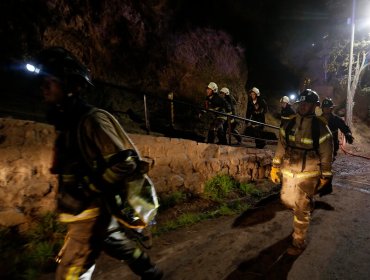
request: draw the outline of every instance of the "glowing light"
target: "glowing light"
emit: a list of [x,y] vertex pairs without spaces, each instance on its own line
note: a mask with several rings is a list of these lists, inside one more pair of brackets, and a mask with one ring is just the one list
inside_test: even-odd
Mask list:
[[31,72],[34,72],[36,68],[36,67],[30,64],[26,64],[26,69]]
[[290,97],[289,95],[290,100],[295,100],[296,99],[296,95],[294,94],[290,94]]
[[35,67],[34,65],[30,64],[26,64],[26,69],[31,72],[38,74],[40,71],[40,69]]

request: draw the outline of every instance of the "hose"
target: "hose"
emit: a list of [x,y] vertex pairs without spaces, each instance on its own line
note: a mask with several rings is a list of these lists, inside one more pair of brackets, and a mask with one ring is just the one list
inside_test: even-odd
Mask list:
[[353,156],[362,158],[370,160],[370,157],[365,156],[361,155],[358,155],[353,153],[346,150],[345,149],[343,144],[340,144],[340,147],[342,151],[346,154]]

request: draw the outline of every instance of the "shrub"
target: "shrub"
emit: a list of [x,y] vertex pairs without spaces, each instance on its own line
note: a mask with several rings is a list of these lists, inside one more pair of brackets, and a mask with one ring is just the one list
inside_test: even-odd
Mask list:
[[205,195],[214,200],[221,200],[229,195],[230,192],[237,188],[237,182],[231,177],[227,175],[218,175],[205,182],[205,192],[204,190]]
[[2,279],[25,279],[29,280],[38,279],[42,272],[48,272],[54,270],[56,266],[54,259],[55,256],[61,248],[66,230],[65,227],[58,223],[54,213],[49,213],[36,219],[36,225],[25,233],[20,233],[16,228],[0,230],[0,249],[1,253],[0,264],[0,275]]
[[239,186],[239,188],[243,194],[247,195],[256,196],[258,197],[262,195],[262,191],[261,191],[254,186],[256,185],[249,183],[240,183]]

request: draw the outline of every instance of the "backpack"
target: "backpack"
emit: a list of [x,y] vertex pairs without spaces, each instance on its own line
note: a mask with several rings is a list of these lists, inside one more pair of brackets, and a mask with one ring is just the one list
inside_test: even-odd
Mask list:
[[[119,223],[125,227],[133,229],[142,229],[153,223],[159,207],[157,195],[154,184],[148,175],[146,173],[142,174],[139,174],[129,181],[124,182],[113,191],[102,194],[103,199],[110,213],[116,218]],[[94,176],[99,174],[99,166],[97,167],[93,166],[88,157],[81,139],[81,127],[88,116],[96,112],[102,113],[106,115],[114,126],[119,136],[125,144],[127,142],[130,148],[118,154],[112,162],[108,161],[108,167],[113,165],[115,160],[121,160],[124,153],[130,151],[137,155],[139,161],[144,161],[135,145],[124,130],[115,117],[105,110],[94,108],[81,118],[78,128],[77,134],[78,144],[85,162],[89,169],[90,176],[89,180],[92,184]],[[98,160],[102,161],[103,157],[101,156]]]

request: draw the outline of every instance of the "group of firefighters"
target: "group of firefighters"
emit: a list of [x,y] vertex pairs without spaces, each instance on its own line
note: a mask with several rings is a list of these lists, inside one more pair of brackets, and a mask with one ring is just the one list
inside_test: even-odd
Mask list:
[[[90,92],[92,83],[88,69],[79,62],[75,56],[64,48],[54,47],[43,50],[35,59],[32,69],[38,77],[40,91],[48,108],[47,116],[50,123],[54,125],[57,135],[54,148],[54,157],[51,173],[58,175],[58,186],[57,205],[61,221],[67,224],[68,230],[63,247],[58,256],[58,266],[55,279],[90,279],[95,266],[95,262],[102,251],[115,258],[126,262],[133,272],[145,280],[162,279],[163,273],[152,261],[139,244],[128,237],[124,227],[142,230],[146,223],[120,207],[126,203],[125,198],[129,197],[128,205],[141,202],[139,198],[132,196],[133,189],[138,187],[137,182],[148,182],[146,175],[150,167],[140,156],[130,139],[113,116],[105,111],[89,105],[82,99],[82,94]],[[293,254],[303,250],[306,245],[306,235],[315,194],[325,195],[331,192],[332,162],[338,148],[337,135],[338,127],[345,134],[347,142],[352,143],[353,138],[349,129],[341,120],[332,114],[333,102],[329,99],[325,99],[322,104],[324,115],[320,117],[315,116],[315,109],[319,102],[319,96],[315,91],[307,89],[301,93],[298,102],[297,114],[288,109],[290,101],[284,96],[281,101],[283,105],[282,116],[284,120],[280,127],[278,142],[271,170],[271,181],[282,184],[281,199],[289,208],[293,209],[294,217],[291,252]],[[217,134],[220,144],[226,144],[226,130],[230,128],[238,143],[242,140],[236,129],[236,121],[224,125],[228,114],[235,115],[235,102],[228,88],[222,88],[219,95],[217,85],[212,81],[207,88],[206,108],[225,113],[218,115],[213,122],[208,134],[208,142],[213,142]],[[250,98],[246,118],[259,122],[249,124],[255,132],[257,148],[265,147],[265,141],[258,136],[263,129],[267,107],[266,102],[260,98],[260,91],[254,87],[250,92]],[[153,214],[152,209],[144,215],[149,216]]]
[[[306,89],[300,93],[297,103],[297,112],[292,108],[289,97],[284,96],[280,99],[281,107],[281,120],[277,146],[273,160],[270,176],[273,182],[281,185],[281,200],[288,208],[293,210],[294,217],[293,224],[292,244],[288,249],[288,253],[295,255],[303,251],[306,246],[306,236],[311,214],[314,208],[314,195],[326,195],[332,192],[332,165],[339,148],[339,129],[343,134],[347,143],[352,144],[354,139],[350,129],[341,118],[333,113],[334,104],[330,98],[325,98],[321,103],[322,115],[317,116],[315,112],[320,103],[319,95],[311,89]],[[256,148],[264,148],[265,142],[261,134],[265,120],[265,114],[267,110],[266,102],[260,96],[260,91],[254,86],[250,91],[247,109],[246,119],[256,121],[247,123],[246,134],[250,128],[255,138]],[[217,92],[217,85],[213,82],[208,85],[206,90],[207,94],[206,103],[207,107],[219,112],[228,112],[227,105],[222,109],[222,99]],[[208,135],[208,142],[213,144],[214,136],[214,130],[225,142],[223,123],[226,118],[222,115],[216,117],[216,121],[211,124]]]
[[[228,88],[224,87],[219,91],[216,82],[210,82],[206,88],[206,93],[205,108],[210,109],[223,114],[216,114],[213,119],[208,130],[207,143],[214,143],[216,135],[218,139],[218,144],[228,144],[226,136],[230,131],[237,141],[237,145],[241,144],[242,138],[236,128],[238,123],[235,119],[226,115],[235,115],[235,106],[237,102],[235,98],[230,92]],[[263,133],[265,121],[265,115],[268,110],[267,103],[261,96],[259,88],[253,87],[248,94],[248,98],[246,116],[246,122],[245,135],[251,137],[255,138],[256,148],[264,148],[266,144]],[[342,119],[333,113],[334,104],[331,98],[326,97],[321,103],[322,116],[326,121],[333,135],[334,147],[334,156],[336,156],[339,146],[338,130],[342,131],[347,143],[352,143],[353,139],[350,129]],[[281,109],[280,115],[281,117],[280,128],[286,122],[290,120],[291,116],[295,115],[296,113],[288,96],[284,96],[280,99]],[[320,106],[320,101],[318,100],[317,106]]]

